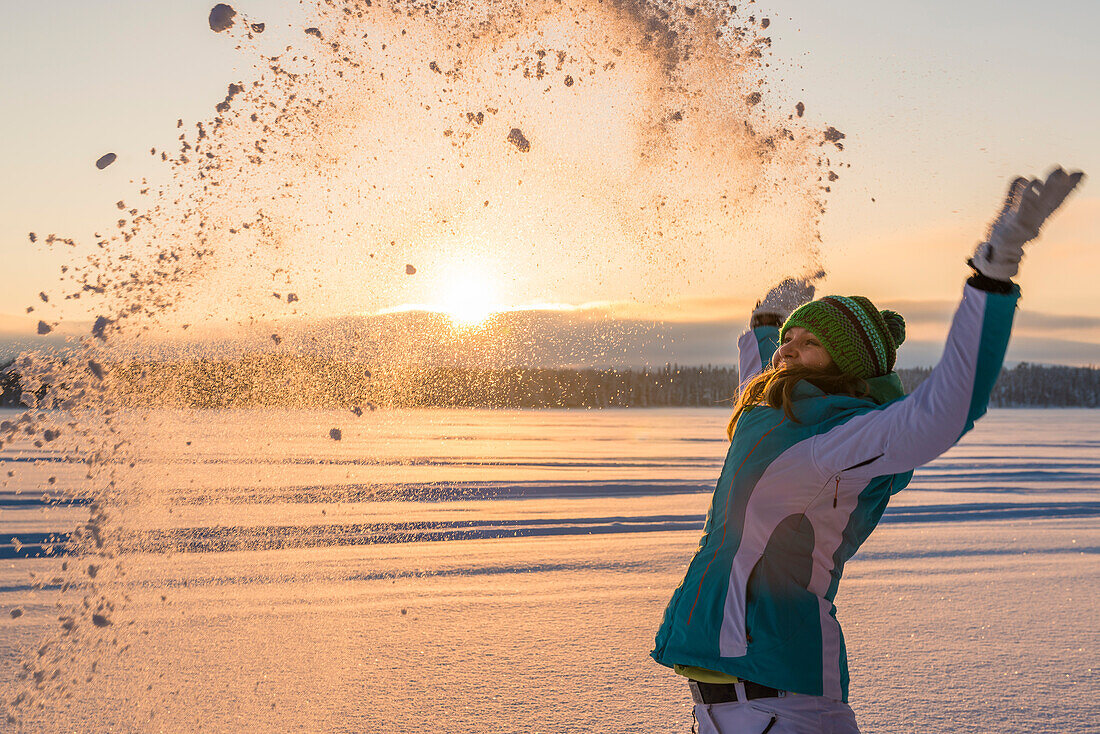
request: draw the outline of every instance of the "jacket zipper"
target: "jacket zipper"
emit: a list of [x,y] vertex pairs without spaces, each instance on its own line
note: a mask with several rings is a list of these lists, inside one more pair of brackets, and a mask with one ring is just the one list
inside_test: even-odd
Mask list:
[[846,468],[837,473],[834,478],[835,482],[834,493],[833,507],[835,510],[838,506],[839,483],[842,474],[847,471],[865,466],[881,458],[885,454],[880,454],[873,457]]

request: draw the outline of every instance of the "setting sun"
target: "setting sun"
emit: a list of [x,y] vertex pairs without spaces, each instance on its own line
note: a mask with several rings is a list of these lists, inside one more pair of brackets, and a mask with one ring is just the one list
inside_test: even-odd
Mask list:
[[473,326],[485,321],[490,315],[503,309],[498,300],[497,289],[492,279],[482,270],[470,268],[456,270],[451,273],[447,283],[443,286],[439,303],[440,310],[449,316],[456,325]]

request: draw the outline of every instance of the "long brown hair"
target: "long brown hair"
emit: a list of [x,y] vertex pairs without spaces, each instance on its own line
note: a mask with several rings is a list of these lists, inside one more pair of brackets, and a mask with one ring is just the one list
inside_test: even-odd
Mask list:
[[827,368],[820,370],[797,366],[785,366],[767,369],[748,382],[738,396],[736,406],[727,428],[727,434],[731,441],[738,418],[748,409],[758,405],[765,405],[777,409],[781,408],[792,421],[797,422],[791,406],[793,389],[799,381],[805,380],[828,394],[841,394],[865,398],[869,393],[868,385],[863,379],[841,371],[834,363]]

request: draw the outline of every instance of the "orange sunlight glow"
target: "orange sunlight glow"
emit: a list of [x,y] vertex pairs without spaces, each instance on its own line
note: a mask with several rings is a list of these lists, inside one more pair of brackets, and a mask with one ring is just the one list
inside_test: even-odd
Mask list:
[[498,291],[495,282],[484,270],[476,268],[465,268],[452,271],[441,291],[438,303],[439,310],[448,315],[455,325],[468,327],[478,325],[486,320],[494,313],[507,309],[499,303]]

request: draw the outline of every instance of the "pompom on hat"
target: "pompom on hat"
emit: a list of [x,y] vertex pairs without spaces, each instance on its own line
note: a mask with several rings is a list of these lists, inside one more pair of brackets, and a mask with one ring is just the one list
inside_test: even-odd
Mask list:
[[901,314],[888,310],[879,311],[870,300],[861,296],[827,296],[801,306],[790,315],[780,330],[780,341],[791,327],[804,328],[818,338],[841,371],[865,379],[883,376],[893,371],[896,359],[896,350],[905,340],[905,323]]

